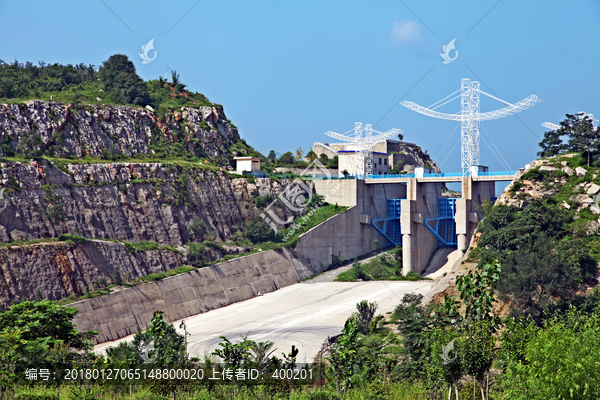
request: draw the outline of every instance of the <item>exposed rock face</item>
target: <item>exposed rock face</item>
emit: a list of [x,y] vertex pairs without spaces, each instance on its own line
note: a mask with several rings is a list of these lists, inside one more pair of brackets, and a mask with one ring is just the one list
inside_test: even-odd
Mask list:
[[[119,153],[129,156],[155,154],[153,147],[179,146],[190,151],[193,155],[214,157],[225,156],[227,145],[240,140],[237,129],[227,119],[222,108],[204,106],[197,108],[184,107],[166,115],[162,121],[152,111],[142,108],[119,106],[77,105],[39,101],[31,101],[25,104],[0,104],[0,131],[14,151],[26,134],[31,131],[41,136],[46,150],[51,146],[53,155],[82,157],[86,155],[99,156],[105,152]],[[0,157],[6,155],[0,147]]]
[[392,167],[401,162],[403,166],[403,170],[410,174],[414,173],[414,168],[418,166],[427,166],[428,163],[434,169],[436,173],[440,173],[441,169],[435,165],[434,161],[429,159],[425,154],[420,147],[400,142],[394,144],[389,151],[393,151],[398,154],[392,154],[390,164]]
[[73,294],[82,295],[94,283],[104,278],[107,285],[114,283],[113,278],[117,269],[121,272],[121,275],[132,280],[153,273],[161,272],[184,265],[189,265],[187,257],[180,253],[164,250],[158,250],[130,253],[122,243],[94,240],[83,243],[70,244],[65,242],[47,243],[0,248],[0,303],[7,305],[13,300],[32,299],[38,292],[45,299],[57,300]]
[[4,196],[7,200],[7,208],[0,213],[0,242],[55,237],[67,233],[74,234],[88,238],[116,239],[134,242],[143,241],[154,241],[160,244],[182,245],[195,239],[189,228],[190,223],[197,219],[203,220],[208,230],[214,232],[218,240],[225,240],[249,218],[258,213],[252,198],[269,194],[275,196],[288,184],[288,180],[272,181],[268,179],[255,179],[256,183],[248,183],[245,178],[230,179],[224,172],[203,169],[199,167],[157,163],[73,164],[62,167],[64,171],[47,161],[32,161],[28,163],[12,162],[0,163],[0,187],[5,188]]

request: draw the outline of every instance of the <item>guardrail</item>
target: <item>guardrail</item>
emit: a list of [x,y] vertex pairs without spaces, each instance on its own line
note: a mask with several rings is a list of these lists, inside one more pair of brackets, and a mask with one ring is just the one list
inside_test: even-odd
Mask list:
[[478,172],[477,176],[499,176],[510,175],[514,175],[519,171],[489,171],[487,172]]
[[[333,180],[354,179],[403,179],[419,177],[428,178],[459,177],[464,175],[460,172],[449,172],[445,173],[425,173],[421,176],[417,176],[414,174],[395,174],[361,175],[363,174],[341,176],[335,175],[301,175],[301,177],[310,178],[314,180],[320,180],[329,179]],[[244,176],[252,176],[256,178],[276,178],[281,179],[298,177],[300,175],[288,174],[264,173],[245,173]],[[514,175],[519,171],[490,171],[486,172],[478,172],[476,176],[480,177],[487,176],[510,176]]]
[[367,179],[385,179],[404,178],[413,178],[416,176],[413,174],[409,174],[405,173],[407,174],[389,174],[373,175],[369,175],[368,174]]

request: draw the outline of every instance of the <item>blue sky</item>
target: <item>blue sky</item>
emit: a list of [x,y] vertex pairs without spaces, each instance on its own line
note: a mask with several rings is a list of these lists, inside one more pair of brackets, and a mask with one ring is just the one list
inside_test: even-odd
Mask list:
[[[450,1],[259,1],[217,0],[145,1],[102,0],[46,2],[25,0],[0,2],[0,60],[99,64],[113,53],[127,53],[144,79],[153,79],[175,68],[190,89],[204,93],[210,100],[224,105],[227,116],[239,127],[241,136],[265,155],[272,149],[280,153],[302,147],[306,152],[315,141],[327,141],[324,131],[344,132],[352,128],[355,121],[374,124],[378,130],[402,128],[406,140],[417,142],[447,171],[460,171],[460,144],[451,150],[460,138],[456,122],[430,118],[397,105],[401,99],[428,106],[460,88],[461,77],[481,81],[481,89],[513,103],[533,94],[543,97],[543,102],[515,116],[483,123],[482,136],[493,149],[495,144],[510,168],[516,169],[536,158],[537,145],[545,129],[539,125],[544,121],[559,122],[565,114],[586,111],[600,115],[598,90],[600,82],[600,2],[591,0],[557,1],[518,1],[514,0]],[[482,140],[480,162],[494,170],[506,169]],[[145,66],[138,55],[143,45],[153,38],[157,58]],[[454,38],[458,57],[450,64],[443,65],[442,46]],[[483,98],[480,110],[487,111],[503,107],[502,103]],[[461,108],[456,100],[439,110],[453,114]]]

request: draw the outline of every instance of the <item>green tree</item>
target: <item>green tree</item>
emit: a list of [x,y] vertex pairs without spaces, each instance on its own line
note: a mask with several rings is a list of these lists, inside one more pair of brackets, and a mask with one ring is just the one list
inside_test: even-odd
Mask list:
[[185,89],[186,85],[182,83],[180,78],[180,74],[177,73],[176,70],[172,70],[171,72],[172,82],[173,86],[177,89],[176,90],[180,91]]
[[512,302],[513,315],[523,314],[532,316],[539,321],[543,316],[543,310],[558,300],[563,301],[570,301],[577,293],[583,283],[588,283],[593,285],[596,281],[594,274],[597,268],[596,262],[588,253],[587,246],[583,240],[577,239],[555,243],[545,234],[533,240],[526,246],[509,254],[503,262],[503,270],[498,283],[498,291]]
[[558,130],[559,135],[565,135],[569,137],[569,150],[579,152],[587,155],[587,165],[590,166],[590,158],[594,145],[600,138],[600,128],[594,128],[593,124],[593,120],[590,116],[580,113],[581,114],[573,115],[567,114],[567,119],[561,122],[561,126]]
[[336,155],[325,164],[328,168],[338,168],[338,156]]
[[285,153],[279,158],[278,163],[282,165],[290,165],[294,163],[294,155],[290,152],[289,151]]
[[449,398],[453,389],[458,400],[458,384],[464,372],[460,357],[458,357],[458,353],[462,352],[463,341],[458,331],[453,330],[442,327],[435,327],[428,335],[430,352],[426,369],[427,373],[426,378],[429,387],[435,391],[446,384],[449,389]]
[[[223,336],[220,337],[223,341],[218,344],[223,348],[214,350],[212,354],[221,358],[226,364],[229,369],[236,370],[245,365],[249,365],[252,359],[252,355],[251,351],[254,346],[254,342],[247,339],[248,335],[246,334],[239,339],[236,343],[232,343],[227,337]],[[237,395],[237,383],[234,379],[234,400]]]
[[[464,305],[466,309],[463,323],[465,324],[467,329],[474,327],[476,322],[484,320],[494,320],[497,326],[500,322],[493,314],[494,290],[500,277],[501,266],[499,261],[483,265],[480,272],[471,271],[467,274],[456,278],[456,286]],[[496,325],[489,325],[493,327]]]
[[304,155],[303,151],[301,147],[299,147],[296,151],[295,159],[299,162],[302,161]]
[[111,56],[104,62],[99,70],[99,75],[107,91],[114,97],[117,102],[124,102],[137,105],[146,105],[150,103],[150,98],[146,84],[137,74],[134,64],[130,61],[126,55],[116,54]]
[[274,150],[270,150],[270,151],[267,158],[270,162],[274,163],[276,159],[276,154]]
[[538,156],[543,157],[549,157],[557,155],[562,153],[566,150],[568,146],[564,144],[561,138],[561,132],[552,130],[544,133],[544,138],[539,144],[541,150],[537,154]]
[[255,215],[248,221],[244,225],[244,235],[250,240],[254,243],[262,243],[271,240],[275,239],[275,233],[271,228],[259,215]]
[[427,366],[431,364],[431,348],[436,339],[432,336],[435,329],[444,329],[454,326],[459,326],[462,318],[458,310],[459,303],[452,297],[445,297],[444,303],[431,305],[426,307],[421,304],[424,295],[409,293],[403,296],[402,301],[395,310],[393,316],[398,322],[398,329],[402,335],[402,357],[399,367],[400,376],[404,379],[411,381],[425,378],[427,374]]
[[1,78],[0,79],[0,97],[11,98],[15,97],[16,96],[15,83],[14,79],[10,77],[3,77]]
[[404,167],[404,163],[401,161],[397,161],[399,162],[396,162],[392,169],[388,172],[391,174],[398,174],[402,172]]
[[485,384],[484,379],[491,367],[496,355],[495,343],[496,339],[493,334],[496,328],[494,321],[489,320],[478,321],[470,328],[468,333],[461,338],[460,355],[460,362],[464,372],[472,377],[478,382],[481,389],[482,399],[485,399],[484,388]]
[[264,372],[267,370],[270,364],[270,357],[275,350],[273,349],[274,343],[270,341],[256,343],[252,340],[250,349],[252,353],[252,362],[256,367],[259,371]]
[[[155,311],[150,324],[147,330],[138,332],[134,337],[133,344],[138,350],[138,354],[142,355],[142,351],[146,351],[146,357],[155,364],[160,367],[183,363],[187,360],[184,335],[178,334],[173,324],[165,323],[162,311]],[[153,346],[154,350],[148,350]]]
[[83,333],[79,333],[71,321],[79,310],[58,305],[48,300],[38,302],[26,301],[13,305],[6,311],[0,314],[0,332],[22,331],[21,339],[28,341],[33,341],[37,339],[48,339],[48,345],[53,346],[56,341],[62,341],[77,349],[84,349],[87,344],[85,341],[89,336],[97,333],[92,331]]
[[376,302],[368,302],[367,300],[363,300],[356,304],[357,311],[352,316],[356,323],[357,329],[359,333],[366,334],[370,331],[370,324],[373,320],[378,306]]
[[600,345],[600,314],[598,308],[591,314],[570,309],[566,315],[556,314],[545,322],[543,329],[530,334],[531,338],[523,349],[524,360],[517,357],[509,359],[502,384],[506,398],[521,400],[564,399],[600,399]]
[[306,158],[311,162],[318,158],[316,153],[311,149],[308,153],[307,152]]
[[352,386],[352,377],[358,370],[358,361],[359,363],[358,350],[361,341],[358,336],[357,323],[355,319],[351,317],[346,322],[342,331],[342,335],[336,339],[335,343],[330,350],[329,358],[331,372],[334,377],[336,385],[336,391],[340,392],[344,392]]
[[319,157],[319,161],[324,165],[326,166],[327,165],[329,161],[329,157],[324,153],[322,153]]
[[[560,154],[566,151],[572,151],[581,153],[585,155],[587,159],[587,164],[589,167],[591,156],[600,138],[600,127],[594,128],[593,119],[589,116],[582,113],[574,115],[570,114],[566,114],[566,119],[560,123],[560,127],[556,130],[548,131],[544,133],[544,138],[539,144],[541,151],[537,154],[542,157],[548,157]],[[568,143],[563,143],[562,138],[564,137],[568,138]]]

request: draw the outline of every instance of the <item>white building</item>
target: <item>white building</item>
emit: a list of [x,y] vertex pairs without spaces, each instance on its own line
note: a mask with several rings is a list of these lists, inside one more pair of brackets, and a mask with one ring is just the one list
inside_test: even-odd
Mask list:
[[[342,150],[337,152],[338,158],[338,168],[340,175],[345,170],[351,175],[357,175],[355,174],[364,175],[366,172],[366,160],[363,159],[362,163],[358,162],[358,171],[356,171],[356,150]],[[385,174],[389,172],[389,154],[387,153],[372,151],[372,174],[377,175]]]
[[236,173],[242,176],[244,172],[253,173],[258,173],[262,172],[260,169],[260,158],[255,157],[246,157],[235,157],[236,163]]

